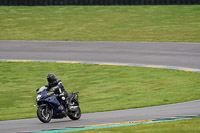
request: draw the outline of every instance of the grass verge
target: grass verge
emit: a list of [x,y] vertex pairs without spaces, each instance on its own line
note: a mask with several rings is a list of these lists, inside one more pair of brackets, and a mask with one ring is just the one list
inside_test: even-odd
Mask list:
[[200,42],[200,16],[199,18],[200,10],[200,5],[172,5],[170,6],[36,6],[32,7],[28,6],[0,6],[0,40],[59,40],[82,41],[142,41],[187,42]]
[[4,61],[0,63],[0,120],[27,118],[36,117],[36,108],[34,107],[36,94],[35,95],[35,90],[47,83],[46,79],[47,73],[55,73],[58,78],[62,79],[64,86],[68,92],[76,91],[80,91],[80,100],[81,108],[83,113],[125,109],[168,104],[200,99],[200,75],[196,73],[180,71],[161,69],[119,66],[105,66],[85,64],[48,63],[34,62],[4,62]]
[[80,133],[78,132],[85,133],[93,133],[95,130],[95,133],[134,133],[132,132],[137,133],[198,133],[200,132],[200,128],[199,126],[200,122],[200,118],[193,118],[195,119],[182,120],[170,122],[157,123],[151,124],[145,124],[132,126],[120,127],[111,128],[99,129],[92,130],[80,131],[74,133]]

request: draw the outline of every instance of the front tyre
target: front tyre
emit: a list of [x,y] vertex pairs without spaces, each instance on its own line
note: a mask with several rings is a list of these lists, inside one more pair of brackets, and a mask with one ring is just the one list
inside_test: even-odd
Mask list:
[[71,112],[68,116],[71,120],[76,120],[80,119],[81,115],[81,111],[80,107],[77,107],[76,111]]
[[49,108],[45,108],[47,107],[45,106],[41,107],[38,107],[37,111],[37,115],[40,121],[44,123],[46,123],[50,122],[51,118],[52,118],[52,114],[50,109]]

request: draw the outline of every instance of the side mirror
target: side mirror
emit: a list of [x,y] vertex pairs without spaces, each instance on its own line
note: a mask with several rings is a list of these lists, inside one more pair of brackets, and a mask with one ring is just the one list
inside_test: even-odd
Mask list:
[[36,92],[39,91],[39,87],[36,91]]

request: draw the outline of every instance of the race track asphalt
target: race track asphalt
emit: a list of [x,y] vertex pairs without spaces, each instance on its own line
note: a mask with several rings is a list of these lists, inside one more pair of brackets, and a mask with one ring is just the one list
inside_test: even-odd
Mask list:
[[[183,43],[149,42],[92,42],[46,41],[0,41],[0,60],[31,60],[54,61],[78,61],[97,62],[120,63],[146,64],[151,65],[159,65],[191,68],[200,69],[200,43]],[[200,105],[200,100],[199,100],[175,104],[142,108],[125,110],[104,112],[83,114],[80,120],[76,121],[72,121],[68,118],[59,120],[52,120],[50,123],[46,124],[41,123],[37,118],[32,119],[28,119],[5,121],[0,121],[0,132],[4,133],[19,132],[29,131],[27,132],[38,131],[56,129],[63,129],[75,127],[80,127],[86,125],[103,124],[107,123],[122,122],[140,120],[148,120],[166,118],[182,116],[190,116],[199,115]]]
[[183,43],[149,42],[85,42],[73,42],[65,41],[61,42],[57,41],[0,41],[0,59],[15,59],[38,60],[49,60],[82,61],[101,62],[130,63],[141,64],[158,65],[162,65],[182,67],[196,68],[200,68],[200,43]]

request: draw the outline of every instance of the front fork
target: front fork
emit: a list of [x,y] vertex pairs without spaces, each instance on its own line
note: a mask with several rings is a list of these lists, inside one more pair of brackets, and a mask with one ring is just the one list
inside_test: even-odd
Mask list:
[[46,112],[45,112],[47,116],[48,112],[48,104],[46,104]]

